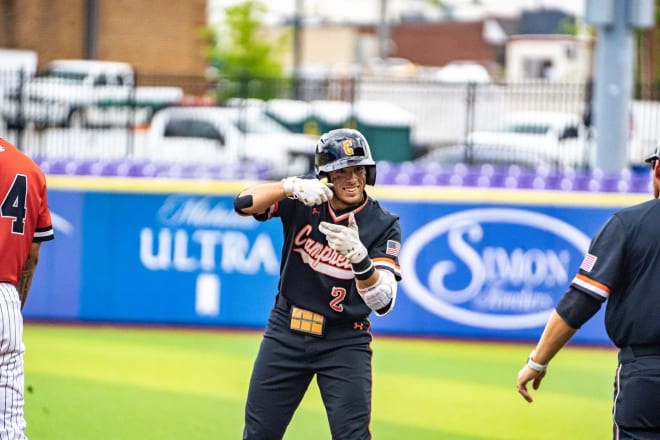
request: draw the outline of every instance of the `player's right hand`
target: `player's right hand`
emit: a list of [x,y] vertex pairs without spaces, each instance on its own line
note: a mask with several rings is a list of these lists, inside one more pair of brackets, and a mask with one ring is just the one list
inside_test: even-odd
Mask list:
[[320,222],[319,227],[319,231],[325,235],[329,246],[336,251],[347,258],[353,263],[356,264],[364,260],[368,255],[368,251],[360,239],[359,234],[358,227],[353,213],[349,213],[348,226],[326,222]]
[[299,200],[307,206],[315,206],[328,201],[333,197],[333,193],[328,184],[323,183],[317,179],[304,179],[296,177],[289,177],[282,180],[283,188],[287,197]]
[[545,377],[547,371],[540,372],[533,369],[526,365],[518,372],[517,385],[517,389],[519,394],[529,403],[533,402],[533,399],[527,387],[528,382],[532,381],[532,386],[534,390],[538,390],[544,377]]

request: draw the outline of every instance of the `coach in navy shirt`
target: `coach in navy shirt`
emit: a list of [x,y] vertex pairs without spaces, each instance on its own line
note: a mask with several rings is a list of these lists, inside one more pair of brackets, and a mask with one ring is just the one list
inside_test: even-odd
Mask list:
[[654,199],[619,211],[611,217],[593,239],[578,272],[550,318],[536,347],[531,353],[525,366],[518,372],[517,390],[529,403],[533,400],[527,388],[528,382],[532,381],[533,388],[537,390],[546,374],[547,364],[569,340],[579,328],[597,312],[603,302],[607,301],[605,323],[608,336],[619,349],[619,363],[614,382],[613,439],[660,439],[660,199],[660,141],[654,152],[647,160],[652,169]]

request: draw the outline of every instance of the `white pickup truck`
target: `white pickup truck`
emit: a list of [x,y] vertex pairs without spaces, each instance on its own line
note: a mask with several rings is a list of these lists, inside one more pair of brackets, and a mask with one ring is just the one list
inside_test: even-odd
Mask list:
[[159,111],[154,116],[147,134],[148,138],[135,143],[135,152],[138,157],[156,158],[160,161],[210,163],[238,163],[243,161],[267,164],[275,177],[306,174],[313,171],[315,146],[318,138],[316,136],[292,132],[267,115],[263,108],[249,106],[241,108],[231,107],[195,107],[173,106]]
[[19,89],[5,95],[1,107],[3,116],[10,126],[16,126],[22,119],[28,126],[91,127],[133,126],[147,124],[154,112],[161,108],[178,103],[183,98],[183,89],[176,87],[153,87],[135,86],[135,72],[130,64],[118,62],[90,60],[56,60],[49,63],[46,68],[35,76],[26,80]]

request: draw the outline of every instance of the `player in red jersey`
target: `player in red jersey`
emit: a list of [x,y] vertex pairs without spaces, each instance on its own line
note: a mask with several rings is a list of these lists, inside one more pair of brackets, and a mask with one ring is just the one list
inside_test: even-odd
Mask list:
[[0,139],[0,337],[0,439],[14,440],[25,439],[24,396],[24,366],[23,321],[21,312],[28,294],[39,256],[41,242],[53,239],[54,235],[47,199],[47,189],[45,176],[35,163],[7,141]]

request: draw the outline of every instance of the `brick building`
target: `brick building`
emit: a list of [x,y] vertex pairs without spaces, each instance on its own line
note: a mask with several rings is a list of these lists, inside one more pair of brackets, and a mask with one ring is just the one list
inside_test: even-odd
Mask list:
[[206,67],[204,43],[198,31],[206,24],[206,0],[42,0],[0,0],[0,47],[33,50],[38,53],[40,67],[51,60],[61,58],[91,58],[127,62],[133,65],[139,74],[179,75],[202,76]]
[[448,22],[404,24],[392,26],[391,35],[394,45],[392,56],[407,58],[417,64],[427,66],[442,66],[452,61],[468,59],[488,65],[494,62],[495,55],[494,50],[484,38],[483,31],[484,21],[476,22]]

